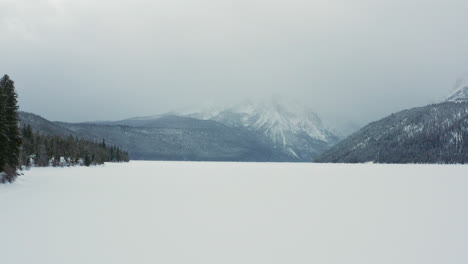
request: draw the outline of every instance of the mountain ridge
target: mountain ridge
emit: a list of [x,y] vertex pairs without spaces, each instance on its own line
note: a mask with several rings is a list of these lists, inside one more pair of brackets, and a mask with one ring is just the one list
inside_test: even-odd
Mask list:
[[408,109],[390,115],[377,121],[371,123],[326,151],[317,158],[315,162],[348,163],[361,163],[365,162],[388,163],[468,163],[468,101],[460,101],[458,102],[446,102]]
[[191,117],[203,120],[214,120],[232,127],[244,128],[264,136],[271,141],[273,145],[292,157],[298,159],[311,161],[320,153],[327,149],[338,141],[339,137],[325,127],[319,116],[309,108],[295,101],[286,103],[273,97],[272,99],[255,102],[248,100],[238,104],[235,104],[224,107],[210,107],[202,109],[169,112],[168,114]]
[[21,112],[19,116],[21,125],[31,125],[34,131],[46,134],[60,136],[67,136],[71,135],[82,139],[100,142],[104,138],[107,143],[125,148],[129,152],[131,159],[144,160],[181,160],[204,161],[289,161],[297,161],[270,146],[255,134],[242,129],[232,128],[215,121],[169,116],[164,117],[143,126],[122,123],[122,121],[118,121],[99,123],[78,123],[52,122],[31,113]]

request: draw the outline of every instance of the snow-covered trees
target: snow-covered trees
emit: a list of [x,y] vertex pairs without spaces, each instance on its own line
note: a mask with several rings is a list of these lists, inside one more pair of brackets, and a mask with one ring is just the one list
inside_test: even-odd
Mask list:
[[17,177],[16,169],[19,164],[19,154],[21,142],[18,125],[18,114],[17,95],[15,89],[14,82],[10,79],[8,75],[4,75],[0,80],[0,172],[4,172],[0,178],[0,182],[10,181],[11,182]]

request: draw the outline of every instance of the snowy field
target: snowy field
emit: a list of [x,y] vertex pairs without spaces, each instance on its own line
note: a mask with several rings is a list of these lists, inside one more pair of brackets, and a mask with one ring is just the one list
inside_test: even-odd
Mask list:
[[370,264],[393,263],[468,263],[468,166],[416,165],[353,165],[309,164],[232,163],[147,162],[132,162],[128,164],[107,164],[101,167],[53,168],[36,168],[29,171],[15,183],[0,186],[0,264],[85,264],[198,263],[202,264],[343,263]]

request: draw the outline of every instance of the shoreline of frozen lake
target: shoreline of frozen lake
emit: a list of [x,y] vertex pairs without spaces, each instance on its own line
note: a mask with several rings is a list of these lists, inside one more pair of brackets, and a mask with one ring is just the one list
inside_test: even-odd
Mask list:
[[364,164],[263,163],[183,162],[132,161],[127,163],[90,167],[54,168],[33,168],[13,184],[0,185],[0,262],[9,264],[38,263],[50,264],[75,263],[204,263],[360,263],[468,263],[468,165],[398,165]]

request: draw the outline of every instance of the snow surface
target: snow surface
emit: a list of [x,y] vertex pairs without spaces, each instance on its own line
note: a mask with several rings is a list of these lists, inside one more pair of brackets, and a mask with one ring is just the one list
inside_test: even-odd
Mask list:
[[35,168],[26,172],[15,184],[0,185],[0,263],[11,264],[138,263],[201,263],[205,264],[246,263],[373,263],[468,263],[468,166],[456,165],[384,165],[364,164],[354,165],[318,164],[256,163],[152,162],[131,162],[127,164],[107,164],[101,167],[49,168]]

